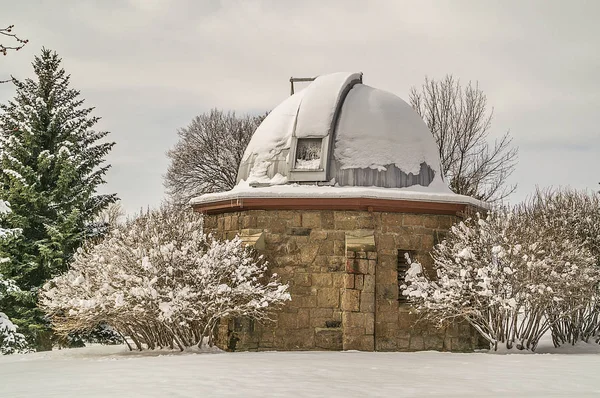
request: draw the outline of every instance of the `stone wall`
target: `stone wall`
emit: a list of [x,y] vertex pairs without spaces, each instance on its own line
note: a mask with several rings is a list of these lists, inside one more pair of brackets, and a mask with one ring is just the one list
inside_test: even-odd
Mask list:
[[476,335],[468,325],[460,325],[441,331],[425,324],[416,324],[408,304],[398,303],[399,292],[397,268],[399,250],[412,251],[425,268],[431,270],[432,262],[428,252],[458,218],[450,215],[439,215],[344,211],[283,210],[273,211],[252,210],[205,216],[205,232],[211,232],[217,237],[230,239],[237,235],[250,242],[261,242],[255,247],[269,260],[269,270],[279,275],[282,281],[289,284],[292,300],[274,315],[277,323],[261,325],[242,319],[223,320],[219,328],[218,345],[229,350],[329,350],[355,349],[369,351],[399,351],[428,349],[461,351],[473,349],[478,341]]

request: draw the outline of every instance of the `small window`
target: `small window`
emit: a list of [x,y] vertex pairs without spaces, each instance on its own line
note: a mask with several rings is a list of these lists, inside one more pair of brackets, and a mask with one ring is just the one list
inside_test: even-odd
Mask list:
[[295,170],[319,170],[323,167],[321,166],[322,150],[322,139],[318,138],[310,138],[306,139],[298,139],[296,149]]
[[415,258],[415,251],[411,250],[407,250],[400,249],[398,252],[397,275],[398,287],[399,291],[398,300],[401,303],[408,302],[407,297],[402,294],[402,290],[404,290],[400,287],[406,284],[405,280],[406,274],[409,268],[411,263]]

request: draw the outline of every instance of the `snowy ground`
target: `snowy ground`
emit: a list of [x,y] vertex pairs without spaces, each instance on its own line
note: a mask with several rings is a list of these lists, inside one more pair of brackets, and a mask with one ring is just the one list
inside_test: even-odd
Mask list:
[[583,345],[556,350],[545,344],[537,354],[491,354],[487,353],[455,354],[434,352],[402,353],[328,352],[213,353],[129,352],[122,346],[105,347],[101,346],[41,353],[0,357],[0,397],[207,397],[268,397],[420,397],[424,396],[445,397],[600,397],[600,347],[596,345]]

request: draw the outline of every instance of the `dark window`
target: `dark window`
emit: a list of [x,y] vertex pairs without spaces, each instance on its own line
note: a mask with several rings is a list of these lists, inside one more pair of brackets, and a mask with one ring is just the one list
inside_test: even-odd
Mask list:
[[402,294],[402,290],[401,286],[405,284],[405,277],[407,272],[410,267],[410,263],[415,260],[415,251],[411,250],[399,249],[398,254],[397,273],[399,294],[398,295],[398,301],[402,303],[407,301],[407,297]]

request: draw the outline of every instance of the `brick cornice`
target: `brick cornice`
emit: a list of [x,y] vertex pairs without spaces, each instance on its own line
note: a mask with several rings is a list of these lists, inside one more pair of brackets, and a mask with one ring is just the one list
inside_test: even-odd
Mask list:
[[474,211],[480,210],[470,205],[461,203],[435,202],[364,198],[240,198],[229,200],[217,201],[210,203],[193,204],[192,206],[195,211],[207,214],[215,214],[247,210],[319,210],[362,211],[433,214],[458,215],[470,214]]

